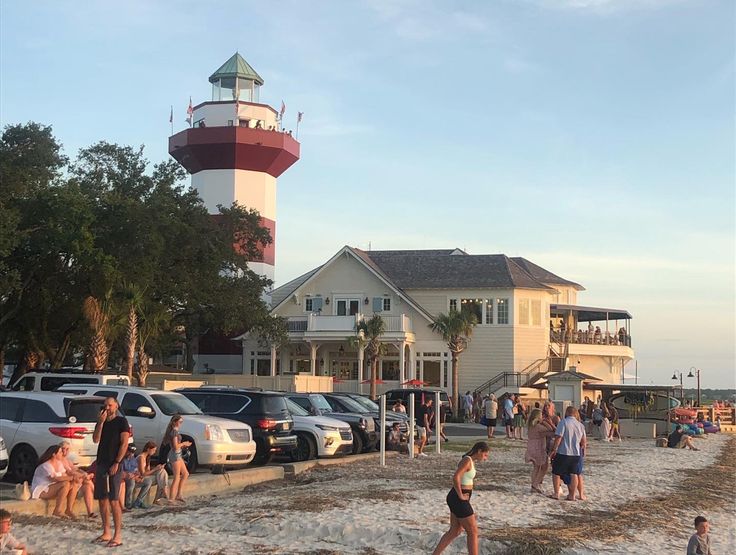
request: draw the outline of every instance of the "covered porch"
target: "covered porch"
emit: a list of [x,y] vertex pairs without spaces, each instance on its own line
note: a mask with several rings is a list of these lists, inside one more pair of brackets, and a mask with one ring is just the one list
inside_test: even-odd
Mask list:
[[553,304],[550,307],[550,341],[562,344],[601,345],[631,347],[631,324],[632,316],[627,310],[573,305]]

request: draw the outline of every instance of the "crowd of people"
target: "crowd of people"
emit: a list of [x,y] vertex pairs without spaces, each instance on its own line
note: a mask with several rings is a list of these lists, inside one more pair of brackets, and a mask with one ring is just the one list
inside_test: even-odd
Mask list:
[[631,346],[631,337],[628,333],[625,327],[620,327],[617,332],[604,331],[598,326],[588,323],[587,329],[575,329],[571,327],[568,328],[563,320],[557,328],[550,321],[550,340],[555,342],[562,343],[595,344]]
[[[183,420],[182,415],[174,415],[169,422],[157,461],[153,463],[159,447],[153,442],[147,442],[139,455],[135,446],[129,442],[131,428],[126,418],[120,414],[117,399],[107,398],[95,427],[93,438],[98,447],[95,461],[87,468],[78,467],[69,457],[70,443],[66,441],[50,446],[40,457],[31,483],[31,497],[54,502],[53,516],[76,520],[74,505],[78,497],[83,497],[87,519],[97,519],[98,515],[94,512],[94,500],[98,501],[103,533],[91,542],[117,548],[122,544],[122,515],[134,509],[147,509],[154,505],[181,505],[186,503],[183,492],[189,474],[186,466],[185,453],[191,442],[182,440],[179,429]],[[156,489],[151,505],[147,501],[154,484]],[[172,480],[169,486],[168,466]]]

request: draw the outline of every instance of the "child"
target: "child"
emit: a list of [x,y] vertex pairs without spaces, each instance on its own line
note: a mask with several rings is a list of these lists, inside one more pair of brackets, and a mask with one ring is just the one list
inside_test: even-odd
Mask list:
[[6,509],[0,509],[0,552],[5,553],[15,553],[18,555],[27,555],[27,551],[25,545],[15,539],[11,533],[10,533],[12,521],[11,515]]
[[687,555],[711,555],[709,532],[709,521],[703,516],[697,516],[694,521],[696,533],[692,535],[688,543],[687,550]]

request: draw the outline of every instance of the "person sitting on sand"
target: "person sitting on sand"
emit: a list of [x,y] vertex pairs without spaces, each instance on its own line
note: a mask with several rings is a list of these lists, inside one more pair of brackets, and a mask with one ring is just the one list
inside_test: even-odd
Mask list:
[[131,444],[128,448],[121,464],[123,471],[123,480],[125,488],[125,493],[123,497],[124,501],[124,505],[123,510],[127,512],[131,510],[133,506],[133,497],[136,484],[142,481],[142,478],[138,472],[138,463],[136,457],[136,447]]
[[82,492],[87,514],[87,518],[93,519],[97,516],[94,512],[94,504],[93,495],[94,491],[93,474],[84,471],[78,468],[69,458],[71,443],[67,440],[63,440],[60,445],[62,452],[61,463],[66,473],[74,478],[75,482],[79,484],[78,491]]
[[396,451],[402,453],[408,453],[408,447],[404,435],[400,432],[399,422],[394,422],[387,437],[387,442],[386,449],[390,451]]
[[694,521],[696,533],[692,535],[688,543],[686,555],[712,555],[710,546],[709,529],[709,521],[703,516],[697,516]]
[[692,450],[698,451],[699,449],[694,446],[692,442],[692,438],[687,434],[682,426],[678,425],[674,431],[668,436],[668,443],[667,447],[684,449],[686,447]]
[[19,541],[11,534],[12,518],[11,513],[4,509],[0,509],[0,553],[12,553],[16,555],[27,555],[27,548],[23,543]]
[[58,469],[61,465],[61,445],[53,445],[44,452],[39,459],[38,465],[34,473],[31,487],[33,499],[39,499],[48,500],[55,499],[55,505],[52,516],[74,518],[73,505],[78,487],[74,492],[74,496],[70,495],[72,488],[73,478],[62,469]]

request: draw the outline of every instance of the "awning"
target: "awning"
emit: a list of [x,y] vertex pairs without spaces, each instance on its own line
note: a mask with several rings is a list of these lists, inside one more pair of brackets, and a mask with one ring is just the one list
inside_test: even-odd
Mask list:
[[608,308],[588,307],[573,305],[554,304],[550,305],[550,316],[563,316],[570,312],[575,313],[578,322],[589,322],[611,320],[625,320],[632,319],[632,315],[625,310]]

